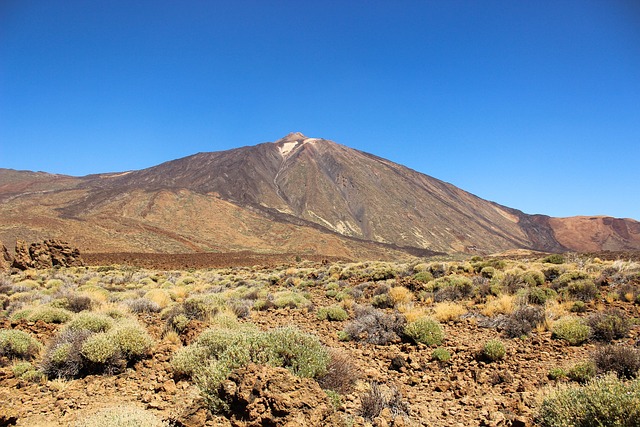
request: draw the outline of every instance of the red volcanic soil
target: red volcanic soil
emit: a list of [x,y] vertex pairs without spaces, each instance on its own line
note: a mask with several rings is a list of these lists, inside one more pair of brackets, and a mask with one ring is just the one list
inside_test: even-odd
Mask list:
[[[260,265],[265,266],[271,266],[294,263],[299,255],[290,253],[276,254],[262,254],[246,251],[227,253],[183,253],[175,254],[153,253],[83,253],[82,257],[86,265],[93,266],[118,265],[129,265],[151,269],[168,270],[166,269],[213,268]],[[348,259],[318,255],[305,255],[301,257],[308,261],[324,262],[349,261]]]

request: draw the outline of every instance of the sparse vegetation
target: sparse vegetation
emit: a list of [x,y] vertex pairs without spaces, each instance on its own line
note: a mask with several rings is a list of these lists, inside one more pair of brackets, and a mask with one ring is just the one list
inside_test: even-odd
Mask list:
[[[298,381],[316,381],[347,426],[360,415],[370,424],[427,422],[438,426],[442,396],[456,396],[452,408],[461,397],[470,403],[461,414],[461,423],[491,424],[490,415],[504,410],[505,416],[531,421],[516,403],[523,392],[532,397],[544,383],[583,390],[603,376],[617,376],[624,387],[637,379],[640,362],[635,342],[640,325],[634,304],[640,289],[640,269],[634,264],[564,255],[565,263],[541,262],[540,258],[520,259],[424,260],[401,263],[384,262],[319,264],[306,261],[287,266],[226,268],[182,271],[153,271],[132,267],[79,268],[0,275],[0,319],[5,329],[0,331],[0,376],[34,391],[75,389],[79,377],[88,388],[105,375],[121,373],[108,389],[122,389],[127,381],[138,381],[141,392],[136,399],[153,408],[158,419],[175,410],[176,395],[165,390],[200,390],[207,409],[228,418],[231,401],[220,392],[238,386],[238,373],[279,371]],[[412,412],[398,393],[414,386],[425,393],[411,393]],[[489,415],[482,417],[476,394],[491,397],[483,402]],[[33,343],[25,352],[13,344],[22,341]],[[589,345],[568,350],[565,345],[580,345],[589,341]],[[24,390],[14,390],[24,400]],[[467,385],[479,391],[470,394]],[[21,336],[7,338],[8,332]]]

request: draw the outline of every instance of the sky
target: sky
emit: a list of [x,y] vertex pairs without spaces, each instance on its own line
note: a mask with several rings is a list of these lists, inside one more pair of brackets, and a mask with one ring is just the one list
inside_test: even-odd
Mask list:
[[640,2],[633,0],[518,1],[304,0],[136,0],[0,0],[0,167],[74,175],[141,169],[199,152],[225,150],[279,139],[292,131],[327,139],[389,159],[457,186],[480,197],[529,213],[555,216],[602,215],[640,219]]

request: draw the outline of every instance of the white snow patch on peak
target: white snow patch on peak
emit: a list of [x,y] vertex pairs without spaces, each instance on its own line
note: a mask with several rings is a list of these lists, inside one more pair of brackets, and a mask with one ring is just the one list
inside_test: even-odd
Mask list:
[[283,145],[278,147],[278,148],[282,156],[286,156],[288,154],[298,145],[298,141],[293,141],[295,142],[286,142],[282,144]]

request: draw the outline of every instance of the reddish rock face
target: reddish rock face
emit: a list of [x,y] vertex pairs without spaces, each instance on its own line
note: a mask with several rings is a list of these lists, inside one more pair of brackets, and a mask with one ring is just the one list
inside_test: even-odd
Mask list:
[[12,267],[24,270],[29,268],[44,269],[58,266],[62,267],[79,266],[84,265],[78,249],[73,248],[65,242],[54,240],[46,240],[41,243],[33,243],[28,246],[26,242],[19,240],[16,244],[16,255],[12,263]]
[[0,244],[0,271],[5,271],[9,269],[12,263],[13,259],[9,253],[7,249],[1,241]]

